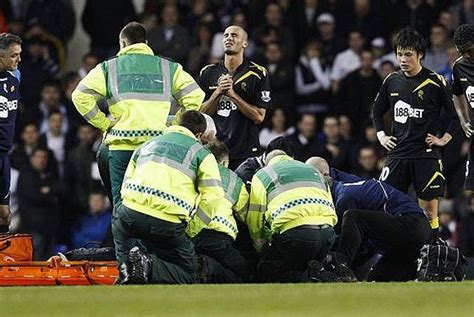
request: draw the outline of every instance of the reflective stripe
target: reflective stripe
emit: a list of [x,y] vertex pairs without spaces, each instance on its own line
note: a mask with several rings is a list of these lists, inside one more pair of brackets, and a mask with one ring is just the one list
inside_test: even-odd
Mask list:
[[75,88],[79,91],[85,94],[93,96],[95,99],[99,99],[99,98],[103,97],[103,96],[99,94],[99,93],[92,89],[86,86],[82,83],[78,83],[80,84]]
[[234,211],[238,214],[241,214],[245,212],[243,211],[248,211],[247,209],[248,205],[247,204],[245,205],[240,209],[236,211]]
[[99,109],[97,105],[95,105],[94,108],[84,115],[83,114],[84,119],[86,119],[88,121],[92,120],[99,112]]
[[166,101],[171,102],[171,86],[172,80],[170,77],[170,65],[168,60],[161,58],[161,62],[163,82],[163,93],[149,93],[129,92],[120,94],[118,90],[118,77],[117,68],[118,60],[119,59],[115,58],[107,61],[108,67],[109,86],[111,95],[112,95],[111,100],[109,100],[109,106],[115,104],[120,101],[130,99],[134,99],[146,101]]
[[226,191],[226,192],[230,198],[229,200],[233,206],[236,202],[238,200],[233,198],[233,193],[235,189],[237,182],[237,176],[235,173],[231,172],[230,174],[229,172],[229,180],[228,187]]
[[199,180],[199,186],[206,187],[221,186],[221,181],[217,179],[207,179],[205,180]]
[[209,225],[212,220],[211,219],[204,211],[199,208],[198,208],[195,214],[206,226]]
[[179,91],[174,94],[173,97],[177,100],[178,100],[184,96],[195,90],[199,88],[198,84],[195,82],[193,82]]
[[149,155],[144,157],[140,157],[137,161],[137,166],[144,164],[151,161],[157,163],[162,163],[179,171],[186,175],[194,182],[196,178],[196,174],[188,168],[190,166],[186,166],[173,160],[155,155]]
[[191,166],[192,161],[195,156],[202,147],[203,146],[199,143],[196,143],[190,147],[184,159],[183,160],[183,164],[189,166]]
[[270,178],[272,183],[273,183],[275,188],[279,185],[279,178],[278,174],[275,171],[272,166],[267,166],[266,171]]
[[216,216],[211,220],[223,225],[229,229],[235,234],[238,234],[238,229],[228,220],[220,216]]
[[131,183],[125,183],[123,188],[145,194],[152,195],[168,201],[184,209],[190,213],[192,212],[192,206],[186,202],[178,198],[173,195],[169,194],[158,189],[153,188],[145,186],[135,184]]
[[154,137],[162,135],[163,131],[153,130],[125,130],[111,129],[108,133],[108,135],[119,137],[128,137],[126,138],[133,137],[143,137],[145,136]]
[[265,212],[267,209],[267,207],[263,205],[257,204],[249,204],[249,206],[248,210],[251,211]]
[[112,94],[111,100],[109,105],[111,104],[115,104],[120,100],[118,90],[117,69],[117,58],[112,59],[107,61],[108,69],[109,85],[111,96]]
[[285,204],[272,213],[269,220],[266,221],[272,221],[280,215],[280,214],[289,209],[300,205],[311,204],[316,204],[323,205],[330,208],[334,209],[334,205],[329,201],[323,199],[317,198],[302,198],[304,199],[299,199],[291,201]]
[[316,187],[323,190],[326,190],[326,187],[321,184],[322,183],[307,181],[298,181],[296,182],[292,182],[287,184],[281,185],[277,187],[267,195],[268,201],[269,202],[273,199],[278,195],[287,191],[298,188]]

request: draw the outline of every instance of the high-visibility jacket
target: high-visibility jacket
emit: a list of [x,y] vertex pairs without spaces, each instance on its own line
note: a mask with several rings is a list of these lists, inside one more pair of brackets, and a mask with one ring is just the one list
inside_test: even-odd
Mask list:
[[198,210],[188,224],[187,232],[188,236],[193,237],[197,235],[202,229],[208,229],[224,233],[235,239],[238,233],[237,224],[233,212],[241,221],[245,222],[248,204],[249,195],[242,181],[237,174],[221,164],[218,164],[221,178],[221,182],[225,198],[221,203],[221,207],[213,218],[209,218],[202,210]]
[[[76,108],[89,123],[103,131],[108,131],[105,140],[111,150],[133,150],[138,146],[152,137],[160,135],[165,128],[172,102],[176,102],[187,110],[197,110],[201,107],[204,97],[204,93],[190,75],[184,71],[181,65],[159,56],[154,56],[152,49],[144,43],[138,43],[126,47],[119,51],[116,57],[101,63],[91,70],[86,77],[82,79],[72,94],[72,99]],[[105,99],[109,106],[110,113],[116,121],[114,126],[110,120],[98,107],[96,102],[100,99]]]
[[[252,178],[250,199],[247,220],[247,224],[256,249],[260,251],[268,239],[275,233],[282,233],[290,229],[303,225],[326,225],[335,226],[337,218],[329,186],[321,173],[316,170],[311,166],[295,160],[285,155],[280,155],[272,159],[268,166],[258,171]],[[269,232],[265,232],[265,228],[269,228]]]
[[[165,130],[163,135],[153,138],[136,149],[133,154],[126,171],[121,191],[124,206],[159,219],[175,223],[188,222],[195,209],[204,211],[208,218],[213,218],[224,200],[224,192],[221,186],[221,180],[217,163],[213,155],[199,143],[191,131],[181,126],[171,126]],[[199,203],[197,204],[199,194],[200,196]]]

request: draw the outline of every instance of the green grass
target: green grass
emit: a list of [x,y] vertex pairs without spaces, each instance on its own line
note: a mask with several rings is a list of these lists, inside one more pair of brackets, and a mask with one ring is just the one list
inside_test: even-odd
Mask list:
[[474,316],[474,282],[450,283],[409,283],[369,283],[347,284],[275,284],[219,285],[163,286],[158,285],[140,286],[48,287],[0,287],[0,316],[135,316],[316,316],[326,317],[331,316],[375,316],[379,317],[392,316],[455,316]]

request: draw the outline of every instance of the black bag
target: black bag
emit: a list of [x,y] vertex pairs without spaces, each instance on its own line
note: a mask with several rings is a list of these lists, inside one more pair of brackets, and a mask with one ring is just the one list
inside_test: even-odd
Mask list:
[[418,259],[417,276],[417,281],[431,281],[435,282],[448,281],[460,281],[464,280],[466,274],[465,273],[467,262],[466,258],[461,253],[458,248],[450,247],[445,244],[425,245],[421,248],[420,255]]

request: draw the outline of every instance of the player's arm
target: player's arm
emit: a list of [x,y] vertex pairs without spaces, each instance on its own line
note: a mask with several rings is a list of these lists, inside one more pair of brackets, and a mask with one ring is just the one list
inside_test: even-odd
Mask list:
[[460,80],[460,75],[458,71],[458,66],[456,62],[453,67],[453,76],[452,74],[453,80],[452,87],[453,99],[454,107],[458,116],[461,126],[464,132],[468,138],[472,135],[473,129],[471,126],[469,116],[469,105],[464,95],[464,92]]
[[231,88],[225,93],[228,97],[232,98],[235,104],[241,113],[245,116],[250,119],[256,124],[261,124],[265,117],[266,109],[258,107],[254,105],[247,102],[242,98]]
[[218,103],[221,96],[225,91],[232,87],[232,80],[230,76],[224,76],[219,79],[218,84],[215,90],[211,93],[209,87],[209,83],[207,79],[208,75],[208,65],[201,70],[198,80],[199,86],[203,89],[206,95],[205,100],[202,104],[200,111],[209,115],[215,114],[217,107]]
[[384,131],[384,122],[383,117],[386,112],[390,109],[390,104],[388,99],[387,82],[391,75],[388,75],[384,81],[374,101],[372,112],[373,123],[375,128],[377,132],[377,137],[381,145],[389,151],[395,148],[396,144],[396,138],[392,136],[386,135]]

